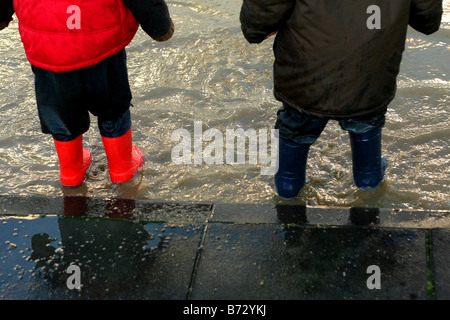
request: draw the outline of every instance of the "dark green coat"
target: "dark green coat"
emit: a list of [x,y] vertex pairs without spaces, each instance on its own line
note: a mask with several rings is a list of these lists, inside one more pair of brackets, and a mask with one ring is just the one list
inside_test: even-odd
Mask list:
[[[442,15],[442,0],[243,0],[240,17],[243,34],[250,43],[261,43],[271,32],[277,32],[273,47],[275,59],[274,66],[274,94],[277,99],[303,113],[334,119],[352,118],[369,116],[385,111],[395,95],[397,78],[404,49],[408,24],[417,30],[426,34],[431,34],[439,29]],[[379,15],[370,8],[375,4],[379,10]]]

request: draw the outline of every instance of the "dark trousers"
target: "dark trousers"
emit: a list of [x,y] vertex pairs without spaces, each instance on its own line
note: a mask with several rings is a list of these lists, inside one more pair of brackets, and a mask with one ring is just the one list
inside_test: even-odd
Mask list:
[[[284,139],[291,140],[299,144],[303,144],[312,145],[320,135],[328,123],[329,119],[315,117],[300,113],[294,109],[283,105],[283,108],[278,111],[275,128],[279,130],[279,137]],[[374,129],[383,127],[385,123],[385,112],[372,117],[364,118],[339,120],[339,124],[342,129],[349,132],[357,134],[365,133]]]
[[42,132],[50,134],[58,141],[71,141],[88,130],[90,125],[90,113],[97,117],[100,134],[105,137],[118,137],[126,133],[131,126],[130,109],[132,96],[128,79],[128,73],[126,63],[126,53],[125,49],[93,66],[68,72],[55,73],[32,66],[35,79],[35,88],[38,111]]

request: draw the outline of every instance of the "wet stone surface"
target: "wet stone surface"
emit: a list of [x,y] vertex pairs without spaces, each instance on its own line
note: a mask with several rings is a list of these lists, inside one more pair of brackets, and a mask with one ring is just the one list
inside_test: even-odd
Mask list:
[[219,203],[213,205],[213,215],[210,221],[215,222],[265,223],[270,223],[324,225],[346,226],[350,225],[361,226],[395,227],[408,228],[450,228],[450,212],[446,211],[429,211],[370,208],[355,207],[351,208],[311,207],[303,205],[275,204],[254,205],[252,204],[227,204]]
[[450,256],[449,252],[450,242],[450,230],[446,229],[436,229],[431,231],[432,237],[431,250],[432,248],[432,254],[433,274],[435,286],[435,298],[441,300],[450,300]]
[[152,221],[183,224],[199,224],[203,223],[211,216],[212,204],[208,203],[157,202],[153,201],[114,198],[110,199],[92,198],[80,196],[69,196],[53,198],[41,197],[28,197],[0,196],[0,215],[28,215],[32,214],[45,215],[77,216],[84,217],[112,218],[145,221]]
[[[244,225],[212,224],[209,228],[192,295],[194,299],[287,299],[427,299],[427,272],[424,230],[413,230],[335,227],[319,228],[308,226],[296,226],[292,227]],[[374,264],[380,268],[380,289],[368,289],[367,282],[372,273],[367,273],[367,268]]]
[[[0,299],[184,299],[187,294],[202,228],[198,226],[168,226],[162,223],[145,223],[127,220],[48,216],[44,217],[30,216],[26,217],[2,217],[0,228]],[[81,289],[69,288],[68,284],[75,284],[75,272],[68,270],[70,265],[79,267]]]
[[[275,204],[271,205],[190,203],[165,203],[124,199],[96,199],[73,196],[59,198],[19,197],[0,197],[0,299],[76,299],[223,300],[362,299],[449,299],[450,231],[445,228],[450,213],[394,210],[371,208],[325,208]],[[79,283],[81,288],[72,288]]]

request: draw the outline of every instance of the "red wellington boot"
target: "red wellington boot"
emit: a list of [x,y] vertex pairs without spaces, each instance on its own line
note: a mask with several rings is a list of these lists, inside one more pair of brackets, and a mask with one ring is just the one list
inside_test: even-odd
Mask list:
[[59,161],[60,171],[60,179],[63,186],[70,187],[80,186],[84,180],[86,172],[90,165],[92,160],[90,151],[86,148],[83,147],[83,141],[82,134],[73,140],[69,141],[59,141],[54,139],[55,146]]
[[120,183],[125,182],[131,179],[142,165],[144,160],[141,150],[136,146],[132,145],[132,132],[131,128],[123,135],[115,138],[102,137],[104,147],[108,163],[109,174],[112,182],[115,183]]

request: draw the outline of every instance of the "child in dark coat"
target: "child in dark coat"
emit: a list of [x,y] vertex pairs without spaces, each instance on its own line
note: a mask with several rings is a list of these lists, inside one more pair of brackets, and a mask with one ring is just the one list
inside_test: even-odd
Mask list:
[[381,155],[381,129],[384,125],[387,108],[395,95],[397,78],[404,49],[408,24],[422,33],[431,34],[439,29],[442,15],[442,0],[361,0],[355,1],[335,0],[243,0],[240,17],[243,34],[249,43],[260,43],[276,32],[273,48],[275,57],[274,68],[274,95],[284,106],[279,112],[275,127],[279,130],[279,168],[275,176],[275,185],[278,195],[285,198],[294,198],[304,185],[306,164],[309,147],[316,141],[329,120],[338,120],[341,128],[349,132],[352,151],[353,175],[356,186],[363,189],[376,187],[383,180],[386,164]]
[[39,115],[42,131],[52,135],[58,157],[60,168],[60,179],[63,186],[71,187],[82,184],[92,159],[89,150],[83,147],[83,134],[90,128],[90,113],[97,116],[98,124],[108,163],[109,174],[112,182],[121,183],[131,179],[143,163],[143,155],[140,149],[132,143],[132,135],[130,109],[132,96],[128,79],[125,47],[131,42],[140,26],[151,37],[157,41],[167,41],[173,36],[174,28],[167,5],[164,0],[101,0],[80,2],[75,6],[72,1],[28,0],[0,0],[0,30],[8,26],[15,11],[19,24],[19,30],[26,54],[35,77],[35,89]]

